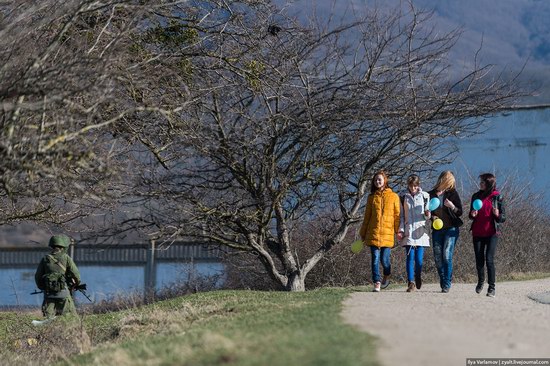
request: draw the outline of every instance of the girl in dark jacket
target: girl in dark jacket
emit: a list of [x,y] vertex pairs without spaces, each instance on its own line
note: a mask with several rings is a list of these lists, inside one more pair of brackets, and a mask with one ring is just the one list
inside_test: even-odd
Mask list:
[[[479,192],[474,193],[471,199],[469,217],[473,220],[471,228],[472,233],[478,281],[475,291],[479,294],[483,289],[485,278],[485,272],[484,267],[486,263],[488,282],[489,286],[487,296],[491,297],[495,297],[495,274],[494,257],[498,240],[499,230],[499,224],[505,222],[505,212],[503,200],[496,188],[496,179],[493,174],[487,173],[479,176],[480,180],[479,184],[480,188]],[[481,208],[473,205],[476,200],[481,200]]]
[[439,207],[432,212],[432,219],[441,219],[443,223],[443,227],[438,230],[432,230],[432,244],[435,264],[440,278],[441,292],[448,293],[451,287],[453,267],[453,257],[455,245],[459,236],[459,228],[463,223],[460,217],[463,211],[461,200],[458,193],[455,188],[455,178],[451,171],[445,171],[441,173],[435,186],[429,193],[431,198],[438,198],[440,202]]

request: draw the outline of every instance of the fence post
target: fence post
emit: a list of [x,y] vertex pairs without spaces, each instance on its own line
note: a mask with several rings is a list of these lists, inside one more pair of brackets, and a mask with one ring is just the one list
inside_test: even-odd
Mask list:
[[75,257],[75,247],[74,243],[71,243],[69,246],[69,255],[74,261]]
[[156,283],[156,261],[155,240],[150,240],[150,245],[148,249],[147,247],[146,258],[145,274],[144,278],[145,282],[144,290],[144,294],[146,301],[154,295]]

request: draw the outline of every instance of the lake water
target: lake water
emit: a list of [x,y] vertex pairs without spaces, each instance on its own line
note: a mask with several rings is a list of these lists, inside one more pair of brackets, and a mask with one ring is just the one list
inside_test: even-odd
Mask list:
[[522,187],[526,186],[533,192],[540,193],[546,204],[550,203],[550,106],[537,106],[539,107],[521,108],[505,111],[490,119],[486,125],[487,130],[472,137],[450,141],[458,148],[458,154],[454,162],[448,166],[442,166],[441,170],[450,169],[456,173],[459,183],[466,189],[473,189],[472,184],[477,187],[479,174],[487,172],[496,173],[498,185],[514,184]]
[[[106,299],[115,294],[127,294],[144,290],[144,268],[140,266],[131,267],[95,266],[79,266],[82,281],[87,284],[87,294],[96,302]],[[34,280],[35,268],[20,268],[12,269],[0,268],[0,306],[13,306],[17,305],[34,306],[40,306],[43,299],[43,294],[30,295],[36,288]],[[191,275],[204,277],[217,276],[223,276],[217,285],[222,285],[224,268],[222,263],[208,262],[204,263],[194,262],[193,264],[187,263],[157,263],[156,282],[156,288],[160,289],[174,282],[186,282]],[[84,303],[89,302],[81,293],[76,294],[76,303]]]

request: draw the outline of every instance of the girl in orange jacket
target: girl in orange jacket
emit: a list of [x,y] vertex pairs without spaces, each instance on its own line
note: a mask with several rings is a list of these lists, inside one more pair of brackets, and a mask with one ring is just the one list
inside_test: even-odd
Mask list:
[[[360,231],[360,235],[365,245],[369,246],[371,250],[371,262],[372,278],[374,286],[374,292],[379,292],[381,288],[385,288],[390,284],[391,266],[391,260],[390,256],[391,250],[395,243],[395,237],[398,233],[400,218],[400,204],[398,195],[391,190],[388,186],[388,177],[384,171],[379,171],[372,177],[370,195],[368,196],[364,219]],[[383,277],[382,282],[379,270],[379,265],[381,261],[383,269]]]

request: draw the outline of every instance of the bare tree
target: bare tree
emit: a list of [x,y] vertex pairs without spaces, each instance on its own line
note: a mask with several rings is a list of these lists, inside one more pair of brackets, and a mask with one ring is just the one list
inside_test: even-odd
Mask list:
[[181,132],[181,120],[172,117],[206,92],[194,84],[194,95],[189,94],[194,57],[210,53],[209,47],[202,47],[211,35],[210,27],[215,22],[220,28],[231,19],[217,1],[204,2],[200,8],[186,1],[77,0],[68,2],[46,0],[42,1],[16,1],[0,3],[0,97],[2,101],[0,112],[0,224],[19,222],[23,220],[43,220],[63,224],[92,213],[120,209],[110,203],[133,187],[114,183],[124,181],[126,171],[134,172],[128,159],[141,163],[151,155],[160,166],[166,166],[164,151],[171,137]]
[[[133,144],[133,169],[121,190],[132,195],[122,195],[140,209],[138,214],[130,212],[116,227],[118,231],[137,228],[151,237],[168,241],[187,236],[236,249],[255,253],[273,279],[283,288],[292,291],[304,291],[304,278],[326,253],[341,243],[350,229],[362,216],[362,206],[372,174],[382,167],[397,179],[411,171],[425,171],[452,156],[452,147],[445,145],[448,136],[467,136],[475,131],[485,116],[511,102],[518,92],[491,71],[491,66],[480,66],[476,61],[474,70],[455,80],[450,76],[447,55],[460,33],[441,34],[427,27],[429,15],[412,9],[384,14],[375,11],[348,24],[312,23],[305,27],[268,3],[242,2],[214,6],[196,13],[194,19],[201,19],[200,28],[181,13],[172,16],[172,26],[195,30],[199,34],[201,51],[189,59],[189,93],[182,101],[193,100],[173,118],[175,128],[164,134],[144,126],[137,134],[127,133],[129,139],[152,139]],[[299,256],[300,237],[295,233],[319,217],[331,219],[318,238],[315,251],[306,257]],[[163,49],[164,60],[181,53]],[[158,42],[149,42],[142,47],[151,50],[154,45],[159,53]],[[169,82],[158,86],[172,91]]]
[[[28,219],[41,220],[46,219],[61,223],[87,213],[83,199],[98,200],[109,191],[108,179],[120,173],[121,157],[116,134],[118,126],[131,119],[148,123],[153,116],[159,125],[165,122],[171,111],[164,108],[161,98],[150,99],[139,94],[142,66],[153,63],[152,57],[141,53],[134,47],[133,36],[148,31],[147,20],[166,5],[161,1],[101,0],[87,0],[69,1],[45,0],[41,1],[13,1],[0,3],[0,100],[0,224]],[[68,201],[75,201],[78,205],[63,205]],[[180,87],[179,103],[185,89]],[[154,82],[153,75],[149,75],[147,82]],[[137,121],[133,128],[139,130]]]
[[[473,117],[487,115],[514,99],[516,92],[491,72],[491,67],[479,65],[459,79],[450,78],[446,57],[460,33],[440,34],[426,26],[429,15],[415,10],[384,13],[374,11],[347,24],[314,21],[305,27],[266,0],[206,1],[199,6],[187,2],[77,1],[66,4],[52,0],[41,2],[16,2],[1,9],[4,16],[0,28],[2,71],[0,93],[2,97],[0,154],[1,196],[14,208],[3,213],[3,221],[48,211],[55,199],[69,200],[79,209],[116,209],[111,218],[115,231],[138,231],[152,238],[169,241],[188,236],[256,254],[276,282],[289,291],[305,290],[304,278],[326,253],[341,243],[353,224],[357,222],[372,173],[382,167],[397,178],[411,170],[422,171],[451,156],[444,138],[472,133],[482,121]],[[320,217],[330,218],[311,255],[299,256],[300,228]],[[21,210],[20,201],[31,205]]]

